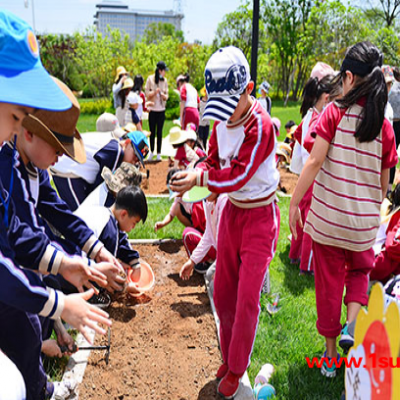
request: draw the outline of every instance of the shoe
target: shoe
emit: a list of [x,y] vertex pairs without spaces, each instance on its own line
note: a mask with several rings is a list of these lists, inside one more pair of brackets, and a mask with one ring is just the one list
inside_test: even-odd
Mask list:
[[354,338],[348,331],[348,324],[346,321],[346,323],[343,327],[339,341],[339,345],[343,350],[345,354],[347,354],[349,350],[354,344]]
[[210,266],[211,265],[205,262],[204,263],[200,263],[195,265],[194,268],[195,271],[200,274],[205,275],[207,272]]
[[102,291],[100,291],[98,295],[94,295],[88,300],[88,304],[89,303],[96,306],[100,308],[106,308],[110,305],[111,301],[111,300],[110,296],[106,293]]
[[[321,368],[321,374],[329,378],[333,378],[336,376],[336,372],[337,368],[336,364],[332,361],[332,365],[333,366],[329,367],[326,361],[324,361]],[[332,358],[326,356],[326,352],[325,350],[323,357],[324,358],[328,358],[329,362],[330,360],[331,362]],[[337,358],[338,363],[340,359],[340,355],[338,353]]]
[[157,154],[157,158],[156,159],[157,161],[161,161],[161,154]]
[[290,259],[290,264],[295,265],[299,264],[301,260],[300,258],[295,259],[291,259],[290,257],[289,261]]
[[299,276],[314,276],[314,272],[312,271],[308,271],[300,270],[299,272]]
[[224,378],[227,373],[229,369],[227,364],[225,363],[223,363],[219,368],[216,374],[216,379],[219,381]]
[[154,155],[152,155],[154,154],[150,151],[148,155],[147,160],[150,161],[152,160]]
[[233,373],[232,373],[229,369],[227,373],[224,377],[220,382],[217,389],[218,393],[226,399],[232,399],[237,393],[239,388],[240,380],[241,376]]

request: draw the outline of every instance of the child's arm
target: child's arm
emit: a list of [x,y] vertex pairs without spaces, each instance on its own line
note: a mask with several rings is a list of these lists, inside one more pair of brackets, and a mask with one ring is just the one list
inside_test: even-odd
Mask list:
[[188,280],[191,276],[192,275],[195,263],[190,259],[182,266],[179,275],[182,280]]
[[298,221],[301,228],[303,225],[298,206],[305,193],[314,181],[319,171],[322,166],[328,152],[330,143],[319,136],[317,136],[314,146],[306,163],[300,176],[291,200],[289,212],[289,223],[291,231],[295,238],[297,238],[296,224]]
[[174,218],[169,212],[164,218],[163,221],[160,221],[156,222],[154,228],[155,232],[156,232],[160,229],[161,229],[166,226],[170,223],[171,223]]
[[390,169],[388,168],[381,170],[381,180],[382,196],[383,200],[386,196],[389,182],[390,173]]

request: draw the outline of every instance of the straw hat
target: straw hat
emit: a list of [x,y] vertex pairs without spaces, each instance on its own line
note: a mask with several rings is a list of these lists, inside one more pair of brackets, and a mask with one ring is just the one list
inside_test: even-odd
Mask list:
[[122,87],[121,90],[123,90],[129,88],[129,89],[133,88],[134,84],[133,80],[131,78],[127,78],[124,82]]
[[25,117],[22,122],[23,127],[33,134],[41,138],[55,148],[61,151],[78,163],[86,163],[86,154],[81,136],[76,128],[80,112],[80,107],[76,98],[68,87],[58,79],[53,77],[54,80],[58,86],[64,93],[72,103],[72,107],[65,111],[54,112],[41,109],[37,109],[31,114]]
[[175,127],[171,128],[168,139],[169,140],[169,144],[174,145],[182,144],[182,143],[186,142],[187,138],[187,136],[186,132],[182,130],[178,127]]
[[124,74],[128,74],[127,73],[126,69],[122,66],[119,66],[116,71],[116,75],[115,80],[116,83],[120,75]]

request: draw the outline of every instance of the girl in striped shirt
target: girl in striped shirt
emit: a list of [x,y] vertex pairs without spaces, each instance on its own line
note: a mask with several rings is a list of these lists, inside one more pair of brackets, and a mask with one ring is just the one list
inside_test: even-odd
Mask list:
[[[302,224],[298,205],[310,186],[314,182],[312,201],[304,229],[311,237],[315,278],[317,314],[317,329],[326,340],[326,358],[337,358],[336,338],[341,333],[340,346],[346,349],[353,344],[347,330],[347,324],[342,328],[340,322],[343,289],[346,284],[346,294],[344,301],[347,306],[347,323],[354,321],[362,305],[367,305],[368,278],[374,262],[373,246],[379,225],[380,204],[386,193],[390,168],[397,164],[393,129],[388,120],[384,119],[384,111],[388,97],[384,77],[381,70],[383,56],[377,47],[368,42],[360,42],[348,49],[340,70],[344,97],[327,106],[313,129],[316,136],[315,144],[301,174],[290,205],[289,220],[291,232],[297,238],[296,223]],[[330,368],[324,362],[321,371],[324,376],[333,377],[337,374],[335,365]]]

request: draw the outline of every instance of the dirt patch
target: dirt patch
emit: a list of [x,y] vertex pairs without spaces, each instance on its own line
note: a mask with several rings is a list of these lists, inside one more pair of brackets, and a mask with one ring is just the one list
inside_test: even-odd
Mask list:
[[[168,194],[168,190],[166,186],[166,180],[169,168],[168,167],[168,161],[162,161],[160,162],[151,162],[145,163],[145,167],[150,171],[149,188],[144,190],[145,194],[159,195],[160,194]],[[286,190],[287,194],[292,194],[297,183],[298,177],[297,175],[292,173],[285,168],[278,168],[281,176],[281,184]]]
[[285,167],[280,167],[279,169],[281,180],[281,187],[284,188],[287,194],[293,194],[295,188],[298,180],[298,175],[295,174],[290,171]]
[[[145,260],[153,267],[156,277],[156,286],[150,294],[139,301],[128,298],[122,295],[115,299],[108,311],[113,321],[109,365],[105,365],[103,352],[92,352],[80,390],[80,399],[86,400],[91,399],[101,400],[105,399],[176,400],[210,400],[219,399],[216,390],[215,374],[221,362],[215,325],[204,283],[203,277],[196,274],[187,282],[181,281],[178,275],[180,267],[187,258],[183,245],[179,242],[155,246],[147,245],[135,246]],[[97,343],[103,343],[104,339],[98,339]]]

